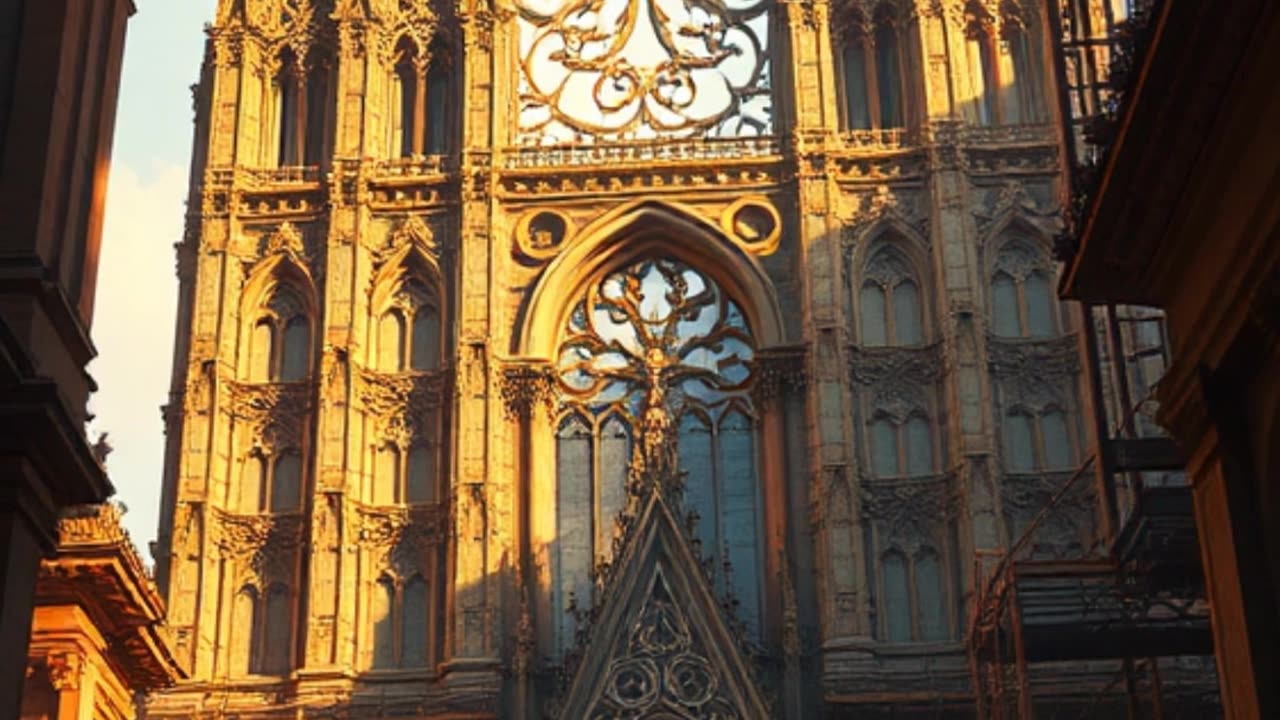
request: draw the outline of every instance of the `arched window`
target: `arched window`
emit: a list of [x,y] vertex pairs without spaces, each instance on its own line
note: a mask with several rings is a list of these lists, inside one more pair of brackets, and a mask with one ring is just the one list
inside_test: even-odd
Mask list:
[[1044,252],[1034,248],[1031,242],[1015,235],[1004,240],[997,255],[991,288],[992,331],[997,337],[1042,339],[1056,336],[1059,331],[1057,301],[1054,294],[1051,270]]
[[258,615],[258,594],[252,586],[246,586],[237,592],[233,602],[232,615],[232,622],[230,626],[230,655],[229,662],[231,675],[245,675],[257,672],[260,662],[254,654],[257,649],[256,637],[261,631]]
[[858,11],[851,12],[833,34],[841,39],[840,54],[845,128],[849,130],[894,129],[906,126],[906,87],[904,83],[904,62],[903,39],[892,4],[881,3],[874,16],[874,23],[869,25]]
[[245,375],[250,382],[295,382],[305,380],[309,377],[312,351],[310,325],[301,292],[288,283],[279,283],[262,306],[251,312],[253,322],[246,338],[248,347],[245,356],[246,368]]
[[451,152],[456,108],[451,107],[454,93],[454,62],[449,47],[438,37],[426,52],[421,55],[415,42],[406,37],[401,39],[397,45],[392,73],[392,86],[398,100],[393,107],[391,130],[393,145],[402,157],[422,155],[443,155]]
[[429,503],[436,502],[436,484],[435,453],[433,449],[425,445],[420,444],[413,447],[410,451],[408,460],[406,490],[405,495],[408,504]]
[[370,626],[369,636],[371,643],[370,664],[373,669],[388,669],[396,666],[394,606],[396,599],[396,588],[391,578],[383,575],[376,583],[371,592],[368,615]]
[[972,84],[971,113],[974,121],[982,126],[999,123],[998,98],[1001,80],[999,73],[998,52],[992,19],[979,4],[970,4],[967,12],[965,34],[965,49],[968,66],[968,76]]
[[415,575],[406,584],[403,591],[401,619],[401,653],[399,665],[403,668],[425,667],[428,659],[427,649],[428,641],[428,590],[426,582],[420,575]]
[[290,595],[287,587],[281,584],[275,584],[268,589],[265,608],[264,631],[260,636],[263,647],[258,654],[262,659],[261,673],[268,675],[284,675],[291,671],[292,643],[292,615],[290,607]]
[[1002,114],[1002,122],[1009,124],[1036,122],[1043,120],[1038,94],[1039,82],[1039,65],[1031,48],[1027,30],[1019,17],[1004,17],[1002,34],[1007,53],[1003,65],[1003,75],[1006,79],[1002,87],[1000,107]]
[[377,448],[375,455],[372,500],[375,505],[391,505],[397,503],[401,473],[400,450],[394,444],[388,443]]
[[440,320],[438,311],[434,305],[422,305],[414,312],[412,330],[411,365],[412,369],[422,371],[438,369],[440,356]]
[[891,642],[910,642],[913,638],[911,612],[912,605],[906,558],[898,551],[889,551],[883,556],[882,567],[884,614],[884,627],[885,637]]
[[419,76],[416,45],[407,37],[403,37],[396,46],[393,74],[393,92],[398,101],[393,105],[392,126],[392,136],[400,156],[406,157],[420,153],[415,143],[415,132],[417,109],[422,106],[421,84],[418,80]]
[[902,56],[897,27],[889,5],[885,4],[880,7],[876,14],[875,34],[877,91],[879,103],[879,127],[884,128],[896,128],[904,126],[902,68]]
[[859,336],[865,347],[919,345],[925,341],[922,304],[919,286],[915,281],[911,263],[891,245],[899,240],[876,241],[879,247],[871,253],[862,274],[863,280],[858,297],[859,315],[862,327]]
[[678,463],[685,474],[684,506],[700,518],[695,527],[702,555],[710,560],[717,592],[735,598],[738,615],[757,642],[761,636],[762,583],[761,508],[755,415],[748,389],[753,344],[741,310],[705,275],[672,259],[641,260],[603,276],[577,304],[568,321],[559,355],[558,376],[562,400],[570,409],[556,427],[556,538],[552,553],[553,621],[557,652],[568,648],[573,642],[573,618],[564,611],[572,602],[585,611],[593,603],[590,570],[598,561],[611,559],[615,517],[625,505],[627,469],[635,449],[637,419],[657,397],[676,429]]
[[867,74],[869,66],[867,40],[862,28],[863,22],[860,16],[854,16],[843,31],[843,46],[841,51],[842,65],[844,112],[845,128],[851,130],[872,129]]
[[915,411],[903,422],[896,421],[882,412],[876,415],[870,424],[870,447],[872,472],[876,477],[885,478],[904,476],[925,476],[935,473],[934,448],[930,422],[922,411]]
[[290,48],[286,47],[281,52],[279,58],[279,69],[275,79],[276,113],[278,140],[277,162],[280,167],[297,166],[302,164],[302,151],[304,144],[304,126],[302,112],[302,71],[296,56]]
[[292,512],[298,509],[300,497],[302,469],[301,456],[295,451],[285,451],[275,461],[271,486],[270,505],[271,512]]
[[931,547],[923,546],[911,557],[894,547],[882,555],[880,572],[883,585],[881,600],[884,608],[881,631],[885,640],[892,643],[925,642],[945,642],[951,639],[951,619],[945,584],[946,573],[937,552]]
[[310,67],[306,76],[306,114],[304,134],[305,141],[303,159],[305,165],[316,166],[325,164],[328,159],[332,134],[331,119],[336,109],[336,99],[331,96],[332,84],[331,80],[334,69],[332,57],[324,47],[317,47],[311,52]]
[[379,321],[378,332],[378,353],[377,366],[381,371],[396,372],[403,370],[402,362],[404,355],[404,342],[405,334],[403,317],[399,309],[395,308],[383,313]]
[[1011,472],[1032,472],[1035,468],[1035,454],[1031,416],[1024,411],[1016,409],[1006,415],[1004,425],[1004,452],[1006,469]]
[[918,554],[915,560],[915,582],[919,630],[918,639],[925,642],[940,642],[950,639],[950,624],[948,620],[948,604],[945,597],[940,564],[937,553],[930,548],[924,548]]
[[1058,469],[1069,468],[1074,464],[1065,413],[1055,409],[1050,409],[1041,415],[1041,432],[1044,448],[1043,454],[1045,467],[1051,469]]
[[431,46],[429,54],[429,64],[425,78],[426,94],[425,121],[423,145],[427,154],[434,155],[443,155],[451,152],[450,139],[454,131],[452,119],[455,109],[450,107],[452,92],[454,65],[453,57],[447,46],[438,39]]
[[239,487],[239,496],[236,506],[242,513],[256,513],[261,511],[264,505],[263,500],[267,493],[266,483],[268,478],[267,465],[265,460],[261,454],[254,452],[245,458],[242,466],[241,479]]

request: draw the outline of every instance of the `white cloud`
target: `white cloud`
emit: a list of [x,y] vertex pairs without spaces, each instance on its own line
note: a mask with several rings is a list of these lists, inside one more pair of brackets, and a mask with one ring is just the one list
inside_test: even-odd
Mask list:
[[92,333],[99,355],[88,369],[101,387],[91,400],[89,409],[97,415],[90,428],[91,440],[100,432],[107,432],[114,451],[108,459],[108,471],[117,490],[117,498],[130,507],[124,523],[145,557],[149,559],[147,543],[155,537],[163,472],[164,430],[159,408],[167,401],[172,359],[177,286],[173,245],[181,238],[187,178],[182,165],[162,165],[143,175],[123,163],[111,167]]

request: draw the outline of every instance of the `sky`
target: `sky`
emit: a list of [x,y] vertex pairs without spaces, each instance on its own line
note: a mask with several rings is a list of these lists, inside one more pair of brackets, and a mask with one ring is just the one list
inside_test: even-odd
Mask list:
[[182,236],[193,124],[191,86],[197,79],[203,52],[204,24],[212,19],[217,0],[136,0],[137,10],[128,27],[105,217],[92,335],[99,354],[88,369],[101,388],[90,399],[90,412],[96,416],[88,428],[91,441],[105,431],[114,450],[107,460],[107,471],[117,490],[116,498],[129,508],[123,523],[149,563],[148,543],[155,538],[163,473],[164,432],[160,409],[167,400],[171,372],[177,287],[174,246]]

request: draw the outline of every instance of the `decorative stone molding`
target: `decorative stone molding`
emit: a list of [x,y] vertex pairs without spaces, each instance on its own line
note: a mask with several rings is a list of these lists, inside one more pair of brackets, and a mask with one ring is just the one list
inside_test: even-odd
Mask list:
[[988,368],[1013,400],[1039,408],[1053,403],[1067,408],[1074,395],[1073,387],[1080,370],[1080,358],[1077,335],[1073,333],[1044,341],[1010,340],[988,337]]
[[80,689],[84,671],[84,660],[78,653],[68,652],[57,652],[48,654],[45,662],[51,684],[56,691],[63,692],[72,692]]
[[299,515],[238,515],[214,509],[212,533],[214,542],[225,557],[237,563],[237,585],[251,581],[264,587],[274,582],[292,583],[299,549],[303,541],[304,519]]
[[311,407],[312,386],[307,383],[244,383],[226,379],[223,383],[226,395],[225,406],[232,417],[248,425],[253,445],[270,454],[278,450],[299,447],[303,440]]
[[759,352],[753,362],[754,366],[752,373],[754,378],[753,399],[763,406],[773,401],[794,396],[801,396],[808,384],[808,371],[806,367],[806,353],[803,347],[793,348],[772,349]]
[[854,383],[875,389],[887,385],[891,388],[926,387],[936,382],[941,377],[943,344],[937,343],[928,346],[914,347],[871,347],[851,346],[849,354],[849,371]]
[[541,362],[529,363],[511,363],[499,368],[500,377],[497,383],[504,410],[504,415],[508,420],[528,419],[536,407],[541,407],[550,412],[556,401],[555,382],[555,373],[551,366]]
[[863,480],[861,509],[863,521],[880,527],[891,542],[911,554],[923,543],[938,547],[945,527],[957,517],[959,509],[963,507],[962,499],[953,475],[947,474],[923,478],[888,480]]
[[[1072,488],[1046,516],[1038,528],[1027,538],[1019,558],[1052,559],[1079,558],[1106,548],[1093,547],[1098,539],[1096,519],[1097,504],[1094,485],[1086,479],[1077,479]],[[1006,475],[1000,489],[1003,512],[1010,535],[1009,543],[1016,542],[1054,496],[1072,476],[1070,472],[1029,475]]]
[[414,440],[431,436],[433,429],[425,424],[428,419],[438,416],[453,380],[452,371],[446,370],[387,373],[356,366],[354,376],[354,395],[360,409],[372,419],[376,438],[380,441],[389,441],[407,449]]

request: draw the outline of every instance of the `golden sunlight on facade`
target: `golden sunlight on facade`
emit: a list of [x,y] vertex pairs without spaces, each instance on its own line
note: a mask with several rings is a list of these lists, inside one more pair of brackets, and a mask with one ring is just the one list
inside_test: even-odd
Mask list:
[[22,720],[132,720],[138,716],[137,697],[168,686],[185,675],[172,654],[164,621],[165,604],[136,550],[119,523],[121,509],[112,504],[72,507],[59,523],[59,543],[54,556],[42,562],[37,587],[26,682],[21,713]]

